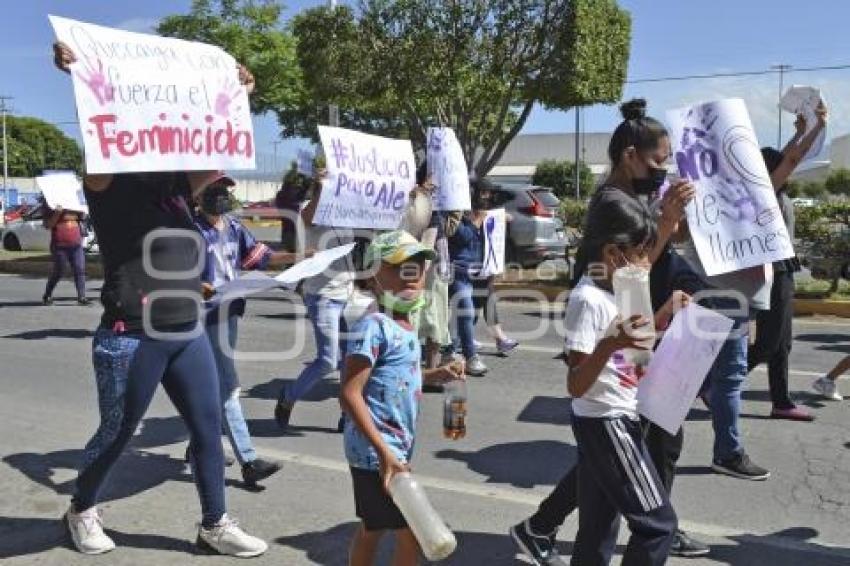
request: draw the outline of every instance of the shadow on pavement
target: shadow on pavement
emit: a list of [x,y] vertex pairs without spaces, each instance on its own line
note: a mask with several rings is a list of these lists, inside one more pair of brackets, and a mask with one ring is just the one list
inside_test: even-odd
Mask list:
[[90,338],[94,336],[94,332],[89,329],[47,329],[43,330],[37,330],[24,332],[2,336],[2,338],[32,340],[41,340],[51,338],[66,338],[75,339]]
[[[61,519],[6,517],[0,517],[0,559],[41,553],[59,547],[68,548],[70,553],[74,551],[65,527]],[[159,535],[139,534],[128,534],[106,528],[106,532],[115,542],[118,547],[129,547],[186,553],[195,553],[195,546],[189,541]]]
[[0,308],[19,307],[36,307],[43,306],[43,303],[40,301],[2,301],[0,304]]
[[571,425],[571,403],[570,399],[563,397],[539,396],[534,396],[523,409],[517,418],[517,422],[544,424],[565,425],[567,426]]
[[[718,564],[757,566],[838,566],[850,563],[850,549],[829,547],[808,541],[818,535],[818,530],[806,527],[795,527],[782,530],[766,536],[744,535],[729,538],[737,544],[728,544],[712,545],[711,559]],[[777,543],[776,538],[789,540],[788,546]]]
[[[531,488],[540,485],[555,485],[567,471],[573,467],[577,461],[577,451],[576,447],[560,442],[548,440],[531,441],[499,444],[487,447],[475,452],[467,452],[456,450],[442,450],[435,453],[436,458],[453,460],[466,463],[469,469],[487,477],[486,483],[494,483],[509,484],[516,487]],[[533,466],[528,465],[518,466],[517,462],[534,462]]]
[[[276,378],[265,383],[257,384],[243,393],[245,397],[264,400],[278,400],[281,391],[295,382],[296,378],[288,379]],[[328,379],[324,379],[316,384],[306,397],[300,401],[307,401],[318,402],[338,398],[339,394],[339,381]]]

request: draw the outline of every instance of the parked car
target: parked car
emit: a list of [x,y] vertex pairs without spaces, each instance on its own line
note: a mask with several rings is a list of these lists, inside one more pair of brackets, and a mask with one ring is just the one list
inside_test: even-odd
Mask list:
[[4,215],[5,223],[9,223],[22,218],[22,217],[32,206],[28,204],[20,204],[18,205],[11,206],[6,210],[4,211]]
[[[3,233],[2,239],[3,249],[11,251],[50,251],[50,232],[43,224],[44,207],[38,206],[27,210],[20,219],[9,223]],[[92,253],[97,252],[97,244],[92,230],[88,228],[88,234],[84,240],[84,246],[87,252]]]
[[527,268],[534,267],[546,260],[565,258],[567,249],[570,243],[561,220],[558,216],[560,202],[550,188],[528,185],[520,187],[511,187],[499,186],[495,188],[494,200],[498,206],[504,206],[506,213],[512,215],[512,220],[508,225],[506,247],[507,262],[519,264]]

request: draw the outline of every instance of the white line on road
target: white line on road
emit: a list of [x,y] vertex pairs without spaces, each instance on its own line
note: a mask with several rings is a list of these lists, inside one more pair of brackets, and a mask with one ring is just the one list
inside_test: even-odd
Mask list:
[[[694,533],[713,538],[735,539],[741,542],[819,555],[847,557],[847,548],[819,541],[815,544],[809,544],[804,541],[775,536],[768,533],[743,532],[737,529],[725,526],[688,521],[680,521],[679,526],[687,532]],[[543,497],[539,494],[512,489],[446,479],[440,477],[416,474],[419,483],[426,487],[442,491],[531,507],[537,507]],[[256,450],[264,457],[275,459],[282,462],[311,467],[348,475],[350,466],[344,461],[305,454],[266,448]]]

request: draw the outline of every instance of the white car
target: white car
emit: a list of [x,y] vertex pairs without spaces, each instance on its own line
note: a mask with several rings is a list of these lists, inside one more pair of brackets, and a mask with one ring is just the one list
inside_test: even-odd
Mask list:
[[[24,214],[23,218],[9,223],[2,232],[2,248],[10,251],[50,251],[50,232],[43,224],[43,207],[36,207]],[[97,245],[93,232],[89,230],[88,234],[84,239],[84,247],[87,252],[97,252]]]

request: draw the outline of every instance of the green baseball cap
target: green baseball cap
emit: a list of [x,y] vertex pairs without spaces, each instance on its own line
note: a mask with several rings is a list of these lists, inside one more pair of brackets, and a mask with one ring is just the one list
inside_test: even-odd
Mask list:
[[384,261],[393,265],[399,265],[416,256],[422,256],[433,261],[436,257],[434,250],[425,246],[409,233],[403,230],[396,230],[377,235],[370,243],[366,250],[364,257],[364,266],[369,269],[379,261]]

